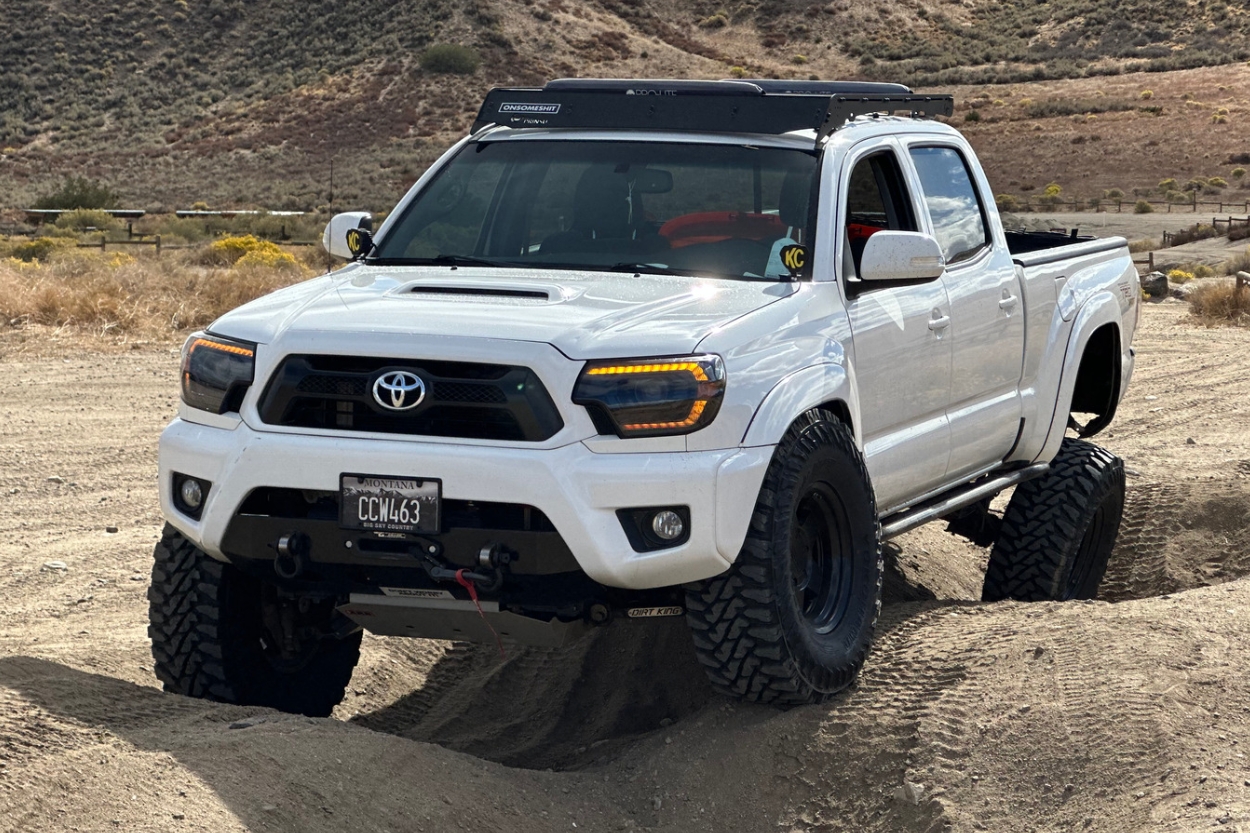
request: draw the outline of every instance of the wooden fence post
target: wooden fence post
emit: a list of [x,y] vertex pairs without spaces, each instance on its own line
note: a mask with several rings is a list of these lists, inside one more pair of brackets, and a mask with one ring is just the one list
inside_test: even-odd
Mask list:
[[156,256],[159,258],[161,253],[161,235],[157,234],[155,237],[155,244],[154,242]]

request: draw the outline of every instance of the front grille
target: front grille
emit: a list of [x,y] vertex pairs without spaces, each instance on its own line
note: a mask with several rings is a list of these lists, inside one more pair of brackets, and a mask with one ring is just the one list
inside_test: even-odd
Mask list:
[[[493,440],[538,442],[550,438],[564,426],[559,414],[542,382],[526,367],[477,363],[337,356],[295,355],[287,357],[273,374],[260,401],[261,419],[268,424],[294,427]],[[411,411],[392,411],[382,408],[372,397],[374,382],[385,373],[397,370],[413,372],[425,383],[426,397]]]

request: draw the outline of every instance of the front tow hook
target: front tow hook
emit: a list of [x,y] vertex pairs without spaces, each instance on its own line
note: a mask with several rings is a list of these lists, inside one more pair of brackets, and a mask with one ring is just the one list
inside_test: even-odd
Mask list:
[[277,554],[273,564],[276,575],[284,579],[294,579],[304,572],[306,565],[309,542],[307,537],[299,533],[290,533],[280,537],[275,547]]

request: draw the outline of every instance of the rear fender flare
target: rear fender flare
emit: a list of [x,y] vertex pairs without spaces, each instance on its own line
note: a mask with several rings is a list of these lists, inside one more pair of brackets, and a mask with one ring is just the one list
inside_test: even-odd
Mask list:
[[1092,296],[1083,304],[1076,316],[1067,343],[1055,406],[1045,444],[1037,460],[1050,460],[1057,454],[1067,428],[1075,387],[1083,356],[1093,334],[1105,325],[1114,325],[1123,338],[1123,323],[1119,298],[1110,291],[1103,291]]

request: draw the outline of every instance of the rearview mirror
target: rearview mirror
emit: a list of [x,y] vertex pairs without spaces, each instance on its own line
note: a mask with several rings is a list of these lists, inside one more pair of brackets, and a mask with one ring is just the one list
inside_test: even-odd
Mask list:
[[671,192],[673,188],[673,174],[668,170],[644,168],[637,172],[633,181],[635,192],[643,194],[662,194]]
[[874,233],[867,239],[860,263],[859,276],[863,281],[889,281],[932,280],[940,277],[945,272],[945,262],[939,243],[932,237],[924,233],[881,230]]
[[323,248],[333,256],[352,261],[357,255],[352,251],[348,241],[348,233],[357,230],[372,231],[372,215],[368,212],[346,212],[334,216],[327,225],[323,234],[322,243]]

